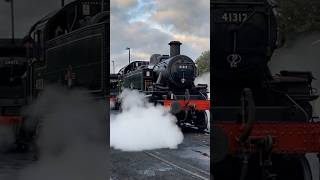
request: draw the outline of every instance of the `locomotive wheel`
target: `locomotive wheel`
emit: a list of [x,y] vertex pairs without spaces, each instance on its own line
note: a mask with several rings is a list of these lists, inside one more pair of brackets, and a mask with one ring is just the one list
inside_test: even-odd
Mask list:
[[197,118],[198,119],[194,122],[196,127],[197,127],[199,132],[201,132],[205,131],[208,127],[208,117],[206,113],[207,112],[197,112],[196,114]]
[[[271,172],[276,174],[275,180],[284,180],[288,179],[293,180],[313,180],[310,166],[305,156],[303,155],[299,155],[295,156],[291,155],[275,155],[275,153],[272,157],[273,167],[272,165]],[[240,159],[234,156],[228,155],[224,160],[218,163],[214,164],[212,168],[213,176],[215,180],[226,180],[224,179],[233,180],[239,180],[241,173],[242,164]],[[255,154],[250,156],[249,161],[248,172],[245,177],[246,180],[262,180],[261,175],[261,169],[258,162],[259,156]]]
[[206,112],[202,111],[197,111],[196,114],[196,119],[194,120],[192,120],[192,115],[190,111],[189,112],[185,111],[181,111],[175,115],[178,121],[177,122],[178,125],[182,128],[186,128],[186,129],[190,128],[190,125],[197,128],[197,131],[202,132],[204,132],[208,127],[208,118]]

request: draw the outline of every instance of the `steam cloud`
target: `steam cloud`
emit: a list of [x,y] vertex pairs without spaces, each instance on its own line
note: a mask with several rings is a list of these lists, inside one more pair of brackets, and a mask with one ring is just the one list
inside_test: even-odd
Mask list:
[[[272,58],[270,65],[271,69],[273,73],[277,73],[281,70],[306,71],[311,71],[316,79],[313,82],[313,87],[317,88],[320,93],[320,68],[319,70],[320,64],[320,34],[310,34],[298,38],[294,41],[289,43],[291,45],[277,50]],[[314,103],[315,107],[315,115],[320,115],[320,98]]]
[[122,107],[122,112],[118,114],[111,114],[110,133],[110,145],[111,147],[125,151],[138,151],[165,148],[176,148],[183,140],[183,135],[180,129],[176,124],[176,118],[172,115],[162,106],[156,106],[150,103],[145,99],[144,94],[134,90],[133,91],[125,89],[120,96]]
[[28,128],[32,128],[37,126],[37,122],[41,122],[37,144],[40,156],[38,162],[22,171],[19,176],[21,180],[77,180],[100,179],[106,179],[108,176],[108,170],[107,166],[108,160],[108,151],[106,147],[107,143],[106,111],[105,103],[100,103],[94,100],[87,92],[80,90],[68,90],[52,86],[45,90],[37,99],[35,103],[26,109],[26,114],[29,118]]
[[[208,95],[209,100],[210,98],[210,72],[206,72],[208,73],[205,73],[197,77],[196,76],[195,82],[196,86],[198,84],[206,84],[208,85],[208,89],[209,93],[207,93]],[[208,129],[210,132],[210,125],[211,121],[210,116],[210,111],[206,110],[206,112],[208,119]]]
[[[196,84],[207,84],[208,86],[208,90],[209,92],[210,90],[210,72],[206,72],[208,73],[205,73],[197,77],[196,76],[195,83]],[[209,99],[210,97],[210,92],[208,94]]]

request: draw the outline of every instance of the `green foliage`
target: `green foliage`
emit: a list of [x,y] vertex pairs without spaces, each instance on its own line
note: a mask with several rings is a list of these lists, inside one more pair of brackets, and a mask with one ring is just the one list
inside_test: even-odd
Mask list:
[[202,74],[206,72],[210,72],[210,51],[208,50],[209,51],[205,51],[197,58],[196,63],[197,64],[199,73]]
[[279,25],[281,30],[284,34],[288,38],[296,36],[298,34],[317,31],[320,31],[320,0],[278,0],[279,10]]

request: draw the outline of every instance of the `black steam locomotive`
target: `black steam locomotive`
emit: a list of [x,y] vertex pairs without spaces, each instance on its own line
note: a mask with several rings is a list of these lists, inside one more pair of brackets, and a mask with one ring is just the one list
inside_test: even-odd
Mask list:
[[33,60],[28,73],[32,82],[29,90],[32,97],[36,96],[47,84],[54,84],[56,83],[63,84],[69,87],[82,87],[87,89],[91,92],[101,96],[106,96],[108,89],[106,85],[108,81],[109,70],[108,66],[109,58],[109,2],[98,0],[78,0],[70,3],[58,10],[51,13],[40,20],[33,25],[25,38],[25,43],[31,44],[28,57]]
[[[28,65],[28,61],[26,57],[26,51],[21,39],[0,39],[0,127],[3,131],[5,128],[7,133],[13,135],[16,140],[19,135],[20,128],[22,125],[21,108],[27,103],[26,98],[26,92],[24,88],[25,84],[26,72]],[[1,145],[0,150],[6,150],[12,146],[12,142],[0,142]],[[1,136],[5,136],[3,133]]]
[[119,71],[119,82],[122,89],[124,88],[135,89],[145,93],[149,100],[154,103],[163,105],[171,108],[171,112],[177,117],[178,123],[181,127],[191,126],[196,127],[201,131],[207,129],[208,119],[205,110],[209,110],[210,104],[207,95],[207,84],[201,84],[195,85],[194,81],[197,75],[197,71],[196,66],[193,60],[187,56],[183,55],[180,55],[180,47],[181,43],[177,41],[173,41],[169,43],[170,47],[170,56],[168,55],[153,54],[151,57],[149,62],[145,61],[135,61],[126,66]]
[[320,149],[320,142],[316,139],[320,136],[319,123],[314,122],[313,109],[310,103],[318,97],[312,86],[313,77],[311,72],[283,71],[275,77],[271,75],[268,65],[274,50],[282,44],[278,31],[276,12],[276,4],[269,0],[217,0],[211,2],[211,46],[213,50],[212,59],[213,71],[210,76],[213,81],[213,116],[214,122],[212,143],[214,164],[212,168],[213,175],[216,180],[225,179],[231,180],[266,179],[311,179],[311,171],[304,154],[310,152],[318,153]]
[[[70,88],[79,87],[87,90],[98,98],[107,98],[109,94],[108,82],[109,68],[109,39],[110,34],[109,27],[109,10],[110,6],[109,1],[93,0],[76,0],[49,14],[34,24],[21,43],[21,47],[8,49],[0,52],[13,52],[17,53],[22,52],[25,54],[12,55],[8,56],[3,61],[0,57],[1,77],[1,83],[5,83],[0,86],[1,96],[7,97],[6,101],[0,98],[0,101],[8,103],[13,102],[18,106],[30,104],[47,85],[54,84],[59,84]],[[20,113],[15,113],[17,117],[9,119],[19,125],[17,143],[23,146],[29,143],[32,139],[38,125],[34,125],[35,129],[25,128],[27,121]],[[4,108],[0,105],[0,110],[6,114],[14,110],[15,106],[11,105]],[[0,116],[0,121],[8,121],[8,117],[4,118]],[[8,62],[17,64],[4,64]]]

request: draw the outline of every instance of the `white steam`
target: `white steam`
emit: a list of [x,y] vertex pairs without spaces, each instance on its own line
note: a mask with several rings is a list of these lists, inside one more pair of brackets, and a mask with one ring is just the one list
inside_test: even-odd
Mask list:
[[28,120],[30,128],[37,126],[37,122],[40,122],[40,127],[39,136],[37,143],[39,154],[39,160],[33,165],[25,169],[21,173],[21,180],[57,180],[75,180],[104,179],[108,176],[107,164],[108,166],[107,153],[107,128],[105,112],[106,108],[104,104],[96,102],[86,91],[76,90],[69,90],[56,87],[49,87],[39,96],[34,104],[27,108],[26,113],[29,118]]
[[[208,73],[205,73],[197,77],[196,77],[195,81],[195,85],[200,84],[207,84],[208,86],[208,90],[209,92],[210,90],[210,72],[206,72]],[[210,92],[208,94],[209,99],[210,97]]]
[[[290,46],[281,48],[277,50],[271,60],[270,65],[271,69],[273,73],[279,73],[280,70],[307,71],[311,71],[316,80],[313,81],[313,87],[318,89],[318,92],[320,92],[320,69],[319,71],[320,63],[320,43],[319,38],[320,40],[320,34],[318,33],[316,34],[311,34],[299,37],[294,41],[290,43]],[[313,103],[315,106],[315,115],[320,115],[320,98]]]
[[110,145],[111,147],[125,151],[138,151],[165,148],[177,148],[178,144],[182,143],[183,139],[183,135],[180,129],[176,124],[176,118],[171,114],[162,106],[156,106],[148,102],[145,98],[143,94],[135,91],[125,89],[120,96],[122,104],[122,113],[111,115],[110,130]]
[[[196,77],[195,81],[195,85],[200,84],[207,84],[208,86],[208,93],[207,93],[209,100],[210,98],[210,72],[207,72],[203,74],[197,77]],[[208,119],[208,130],[210,130],[210,121],[211,123],[210,115],[210,111],[208,110],[206,110],[206,112]]]

